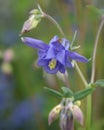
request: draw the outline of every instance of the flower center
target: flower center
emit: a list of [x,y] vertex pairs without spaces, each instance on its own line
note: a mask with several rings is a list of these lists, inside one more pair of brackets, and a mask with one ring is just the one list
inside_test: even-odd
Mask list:
[[55,68],[56,67],[56,63],[57,63],[56,59],[52,59],[49,63],[49,65],[48,65],[51,70]]

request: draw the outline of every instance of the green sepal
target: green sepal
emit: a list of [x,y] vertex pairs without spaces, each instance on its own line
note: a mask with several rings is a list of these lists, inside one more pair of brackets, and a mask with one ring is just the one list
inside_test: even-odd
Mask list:
[[74,95],[75,100],[74,101],[80,100],[92,93],[95,89],[96,88],[90,87],[86,88],[86,89],[76,92]]
[[70,91],[72,90],[66,87],[61,87],[61,88],[63,92],[64,97],[70,97],[74,95],[72,91]]
[[92,84],[95,85],[96,87],[100,86],[98,87],[104,87],[104,79],[99,79],[101,80],[98,80],[94,83]]
[[58,98],[62,98],[63,96],[63,94],[56,90],[46,87],[44,87],[45,91],[54,96]]

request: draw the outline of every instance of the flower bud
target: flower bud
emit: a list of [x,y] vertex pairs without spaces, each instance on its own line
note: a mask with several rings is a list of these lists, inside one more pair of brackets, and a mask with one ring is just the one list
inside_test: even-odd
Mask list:
[[60,104],[58,105],[53,108],[49,114],[48,120],[48,124],[51,125],[52,122],[57,119],[58,116],[62,107],[62,105]]
[[21,32],[20,35],[25,34],[23,33],[27,32],[36,27],[41,20],[42,16],[43,17],[41,12],[39,10],[35,9],[31,11],[30,10],[30,15],[28,19],[28,20],[25,21]]
[[81,110],[77,105],[73,105],[70,109],[72,113],[74,118],[82,125],[83,125],[83,119],[84,121],[83,117],[84,118],[83,115],[82,111]]

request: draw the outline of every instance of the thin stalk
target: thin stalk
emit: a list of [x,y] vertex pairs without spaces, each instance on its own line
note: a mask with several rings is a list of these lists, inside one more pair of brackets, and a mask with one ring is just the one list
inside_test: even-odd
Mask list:
[[78,73],[83,82],[85,86],[86,89],[88,85],[88,84],[85,78],[80,69],[75,61],[73,61],[75,66],[76,70]]
[[104,24],[104,19],[102,19],[101,23],[100,23],[96,37],[94,47],[92,59],[92,66],[91,79],[91,83],[95,82],[94,81],[95,75],[95,68],[96,56],[97,50],[98,42],[100,35],[102,29]]
[[[96,37],[94,45],[94,47],[92,59],[92,69],[90,82],[93,83],[94,82],[95,74],[95,70],[96,56],[98,43],[101,31],[103,27],[104,23],[104,19],[103,18],[99,26]],[[90,130],[91,128],[91,124],[92,110],[92,97],[90,94],[87,98],[87,116],[86,121],[87,127],[86,125],[86,130]]]
[[62,35],[64,38],[65,36],[65,35],[62,29],[55,19],[53,18],[49,15],[45,13],[42,9],[38,3],[38,8],[42,14],[42,16],[47,18],[48,19],[57,27],[59,31]]
[[43,16],[50,20],[55,26],[56,24],[56,26],[63,37],[65,37],[65,35],[59,24],[56,22],[54,18],[53,18],[49,15],[43,12]]

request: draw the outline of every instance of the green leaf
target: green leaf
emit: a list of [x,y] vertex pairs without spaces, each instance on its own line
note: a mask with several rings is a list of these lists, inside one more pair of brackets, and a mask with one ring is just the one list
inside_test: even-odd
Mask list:
[[93,87],[89,87],[85,89],[80,91],[76,92],[74,95],[75,100],[74,101],[83,99],[85,97],[92,93],[95,89]]
[[93,84],[100,87],[104,87],[104,79],[99,79],[101,80],[98,80]]
[[58,98],[62,98],[63,96],[64,95],[56,90],[45,87],[44,86],[45,91],[54,96]]
[[61,87],[61,88],[63,92],[64,97],[69,97],[75,95],[73,93],[69,88],[65,87]]

